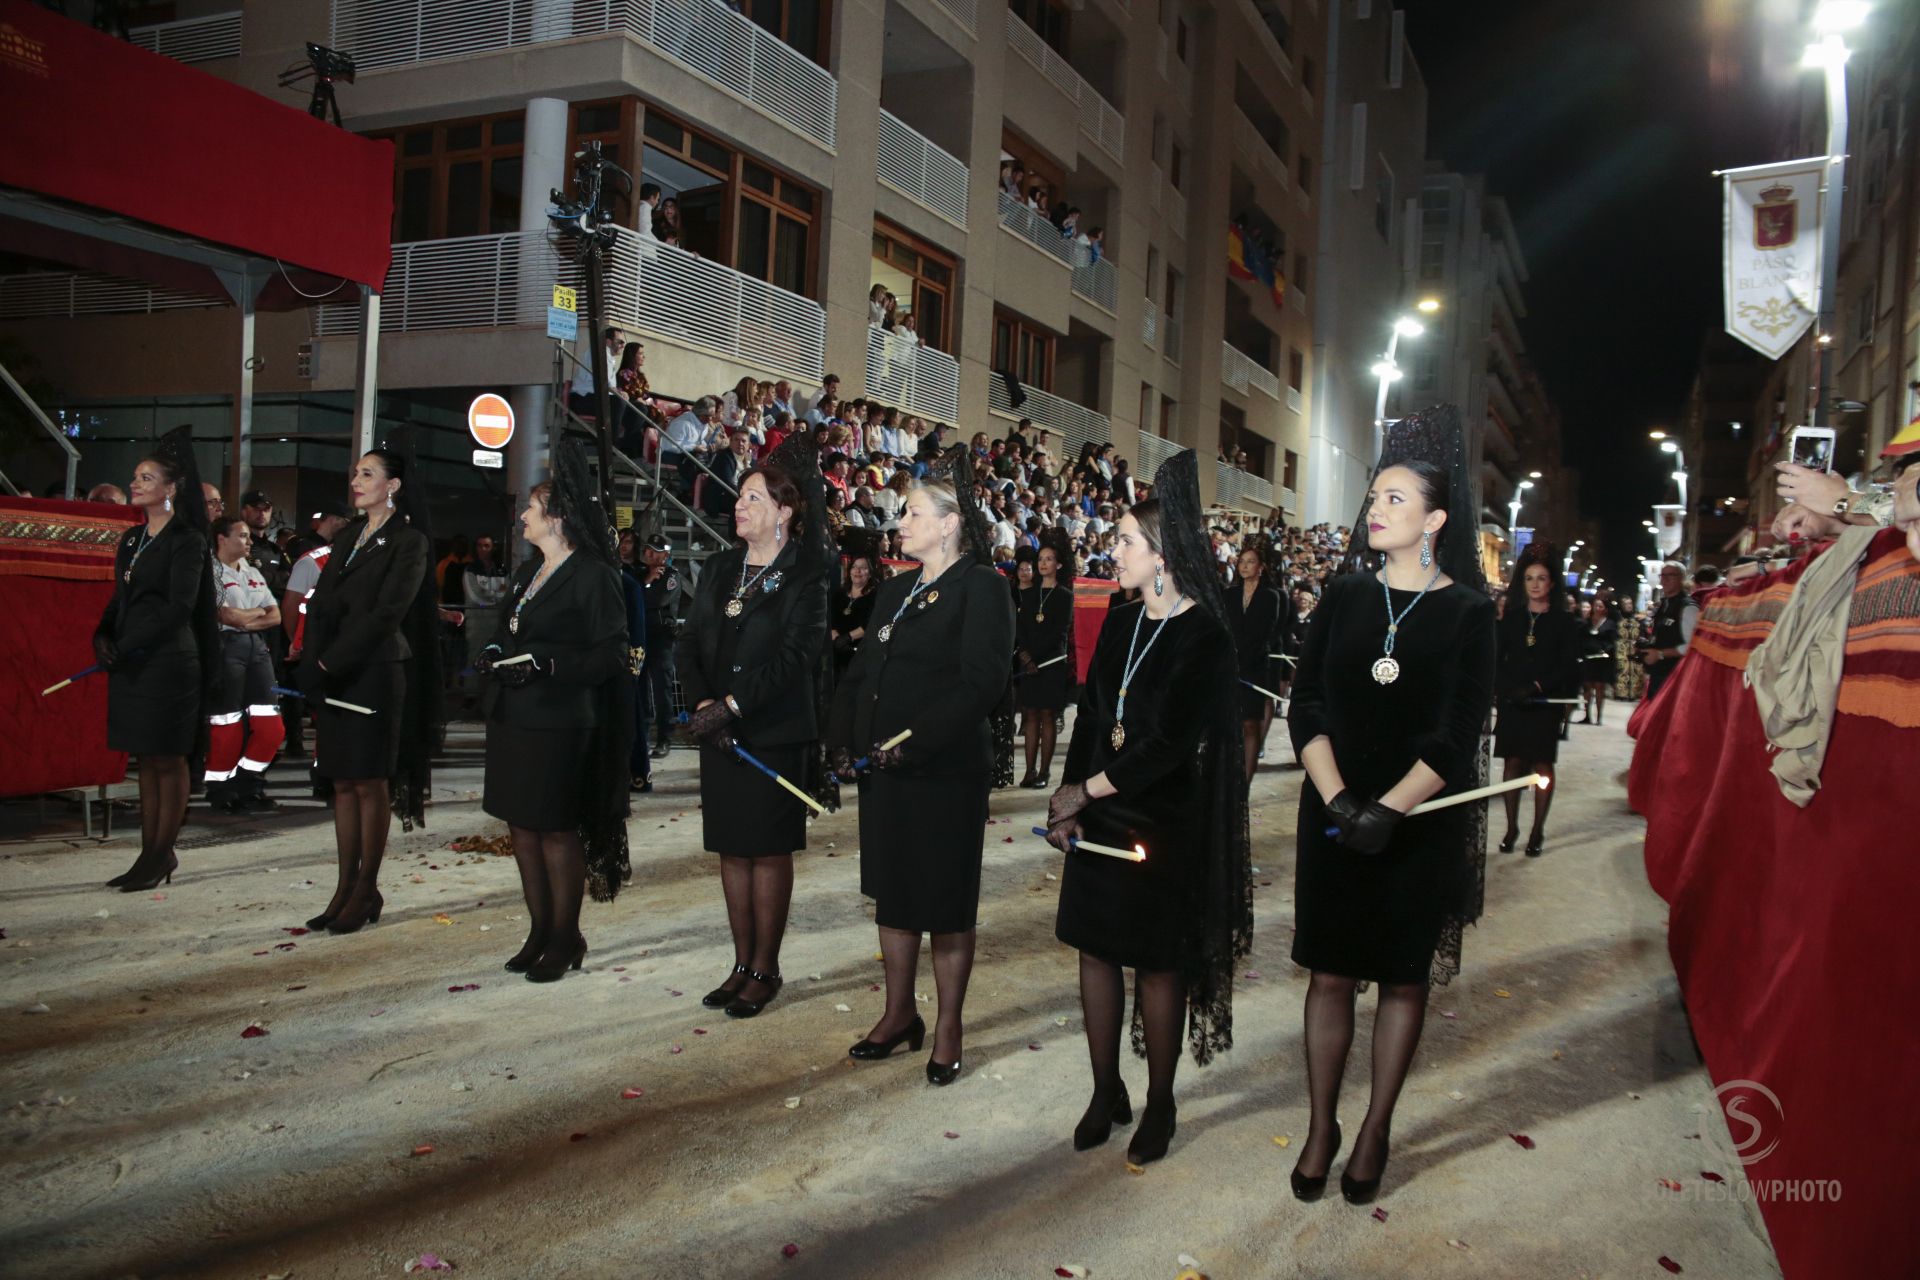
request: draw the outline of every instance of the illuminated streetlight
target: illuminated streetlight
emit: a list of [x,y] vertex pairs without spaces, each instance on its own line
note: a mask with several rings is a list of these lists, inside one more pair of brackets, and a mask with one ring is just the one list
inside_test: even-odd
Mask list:
[[1529,477],[1536,480],[1542,478],[1542,472],[1537,470],[1529,471]]
[[1666,432],[1658,429],[1648,431],[1648,438],[1656,441],[1666,439]]
[[1827,111],[1826,163],[1821,192],[1819,263],[1820,273],[1815,309],[1816,351],[1812,423],[1816,428],[1830,425],[1829,393],[1833,355],[1832,332],[1834,327],[1848,132],[1848,109],[1845,67],[1850,53],[1841,33],[1861,25],[1867,18],[1872,6],[1862,0],[1820,0],[1811,23],[1819,39],[1807,46],[1801,66],[1822,71]]
[[1425,326],[1418,321],[1410,317],[1401,317],[1395,321],[1394,327],[1397,334],[1408,337],[1417,337],[1425,332]]
[[[1416,319],[1405,315],[1395,318],[1391,329],[1389,343],[1383,358],[1372,366],[1372,371],[1379,380],[1376,402],[1374,451],[1378,457],[1383,443],[1386,405],[1390,383],[1401,376],[1402,372],[1396,361],[1398,343],[1403,336],[1416,337],[1424,333],[1424,326]],[[1439,309],[1437,300],[1423,299],[1417,308],[1424,311]],[[1430,310],[1425,304],[1430,301],[1435,303]]]
[[1441,303],[1437,298],[1424,297],[1417,304],[1416,309],[1425,314],[1432,314],[1438,312],[1441,308]]

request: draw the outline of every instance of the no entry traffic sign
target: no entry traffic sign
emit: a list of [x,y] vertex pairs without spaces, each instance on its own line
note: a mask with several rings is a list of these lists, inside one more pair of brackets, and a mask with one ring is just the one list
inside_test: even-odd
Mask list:
[[506,399],[496,393],[483,393],[471,403],[467,416],[470,433],[475,441],[488,450],[503,449],[513,436],[515,425],[513,409]]

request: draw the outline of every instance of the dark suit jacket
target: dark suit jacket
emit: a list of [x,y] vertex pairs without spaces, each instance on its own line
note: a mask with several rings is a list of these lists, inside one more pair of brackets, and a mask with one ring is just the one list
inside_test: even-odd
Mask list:
[[1237,581],[1226,587],[1227,620],[1235,649],[1240,677],[1266,685],[1275,663],[1267,654],[1280,651],[1282,616],[1285,607],[1279,594],[1263,585],[1257,588],[1251,605],[1244,604],[1244,587]]
[[351,552],[366,524],[364,516],[347,525],[333,540],[331,552],[308,606],[308,620],[302,655],[316,658],[333,680],[345,680],[370,663],[406,660],[414,655],[401,628],[427,571],[430,549],[426,536],[391,517],[355,557]]
[[[878,588],[868,634],[836,695],[827,742],[860,753],[908,728],[914,735],[903,747],[903,773],[930,775],[980,772],[993,767],[989,718],[1006,691],[1010,677],[1014,635],[1014,612],[1006,580],[991,568],[962,558],[893,622],[921,574],[909,571],[886,581]],[[891,639],[882,643],[880,630],[892,622]]]
[[[554,673],[514,689],[493,680],[486,695],[487,719],[533,729],[592,728],[598,721],[596,690],[606,681],[629,672],[627,604],[618,572],[608,565],[575,552],[567,557],[520,612],[517,635],[503,624],[495,639],[508,658],[523,653],[554,664]],[[508,618],[543,562],[536,556],[518,567],[502,604],[503,618]]]
[[210,557],[206,537],[188,528],[177,515],[146,547],[134,564],[134,554],[146,532],[144,522],[123,533],[115,554],[114,591],[95,630],[115,640],[123,662],[136,660],[133,655],[198,652],[195,629],[197,614],[211,614],[213,594]]
[[[725,609],[739,583],[746,550],[739,546],[707,560],[676,650],[678,673],[687,708],[732,694],[742,713],[735,734],[747,744],[781,745],[816,741],[820,736],[816,706],[816,687],[828,638],[827,609],[828,583],[821,570],[803,565],[799,548],[789,540],[743,603],[739,617],[727,617]],[[721,662],[722,638],[730,630],[734,636],[731,662]]]

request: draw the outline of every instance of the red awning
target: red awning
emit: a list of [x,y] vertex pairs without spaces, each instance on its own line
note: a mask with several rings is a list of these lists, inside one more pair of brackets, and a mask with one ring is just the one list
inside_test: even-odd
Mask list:
[[[364,139],[237,85],[126,43],[21,0],[0,0],[0,119],[7,122],[0,150],[0,184],[280,263],[311,293],[339,280],[381,287],[390,259],[393,160],[391,143]],[[153,253],[139,254],[23,218],[8,218],[0,230],[10,250],[65,260],[82,267],[225,296],[213,272],[201,267],[199,284],[183,282],[180,263],[163,269]],[[261,307],[302,303],[283,277],[260,300]]]

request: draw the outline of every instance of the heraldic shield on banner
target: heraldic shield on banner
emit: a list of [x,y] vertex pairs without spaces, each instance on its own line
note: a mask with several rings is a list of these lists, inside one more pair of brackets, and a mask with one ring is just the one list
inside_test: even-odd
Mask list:
[[1729,333],[1770,358],[1779,359],[1806,333],[1816,317],[1819,270],[1819,228],[1826,157],[1724,171],[1725,184],[1725,327]]

